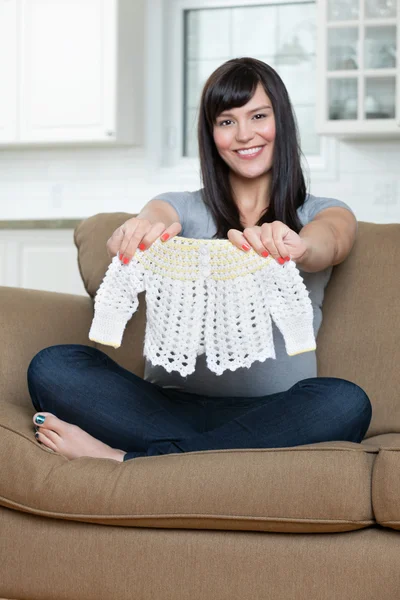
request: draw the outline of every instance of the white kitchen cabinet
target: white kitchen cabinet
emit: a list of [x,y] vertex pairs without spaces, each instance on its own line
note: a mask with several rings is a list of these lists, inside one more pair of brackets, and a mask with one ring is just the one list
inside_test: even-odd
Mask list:
[[324,135],[335,135],[343,138],[382,137],[400,137],[400,0],[317,0],[318,18],[318,28],[317,78],[318,82],[317,129],[318,133]]
[[14,141],[17,136],[17,3],[13,0],[0,0],[0,144]]
[[14,230],[0,230],[0,286],[7,286],[74,294],[87,295],[79,272],[77,250],[73,238],[74,230],[50,230],[46,229]]
[[2,74],[6,72],[11,90],[2,105],[3,115],[11,114],[12,106],[17,106],[16,124],[11,135],[2,137],[0,143],[9,142],[13,145],[28,144],[88,143],[125,144],[141,145],[140,106],[140,94],[135,83],[135,78],[142,21],[138,3],[127,0],[0,0],[7,17],[10,31],[16,31],[16,36],[10,33],[0,41],[4,56],[18,57],[16,69],[11,69],[17,73],[16,81],[10,81],[9,69],[0,61]]

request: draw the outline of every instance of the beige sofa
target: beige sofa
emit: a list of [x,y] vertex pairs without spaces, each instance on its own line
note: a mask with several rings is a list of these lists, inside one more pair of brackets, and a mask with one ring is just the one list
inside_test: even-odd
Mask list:
[[[0,387],[0,598],[23,600],[393,600],[400,599],[400,287],[398,260],[400,252],[400,224],[374,224],[360,221],[357,241],[348,259],[334,269],[326,291],[323,322],[317,341],[318,375],[344,378],[359,384],[367,393],[374,408],[370,428],[362,444],[340,441],[285,448],[215,450],[138,458],[122,463],[107,459],[82,458],[70,461],[36,442],[26,375],[28,364],[38,351],[49,345],[75,343],[95,345],[87,339],[93,313],[93,298],[109,263],[105,243],[115,228],[132,215],[122,213],[99,214],[80,223],[75,232],[80,270],[89,297],[2,287],[0,291],[0,311],[2,346]],[[145,320],[145,294],[141,295],[138,311],[129,322],[121,349],[98,346],[124,367],[143,377],[143,340]]]

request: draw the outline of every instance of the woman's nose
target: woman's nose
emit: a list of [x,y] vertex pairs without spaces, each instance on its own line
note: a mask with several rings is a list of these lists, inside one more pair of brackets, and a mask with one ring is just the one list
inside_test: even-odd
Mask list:
[[252,139],[254,135],[251,126],[246,124],[243,124],[238,126],[236,133],[236,138],[238,142],[245,143]]

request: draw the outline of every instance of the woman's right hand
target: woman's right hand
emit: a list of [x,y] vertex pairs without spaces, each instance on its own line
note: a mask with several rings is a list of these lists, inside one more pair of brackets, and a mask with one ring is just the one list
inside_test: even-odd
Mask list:
[[112,258],[118,254],[120,259],[127,265],[133,256],[137,248],[143,251],[147,249],[161,236],[162,241],[166,241],[180,233],[182,227],[179,222],[172,223],[167,229],[163,222],[151,223],[150,220],[134,217],[125,222],[122,226],[115,230],[107,242],[107,251],[110,258]]

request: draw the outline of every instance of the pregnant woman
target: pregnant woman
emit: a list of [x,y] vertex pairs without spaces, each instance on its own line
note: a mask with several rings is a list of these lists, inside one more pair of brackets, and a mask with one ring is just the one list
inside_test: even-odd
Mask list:
[[[121,367],[99,349],[79,344],[56,345],[43,349],[34,356],[28,368],[28,385],[35,412],[33,418],[38,442],[70,459],[86,456],[124,461],[145,456],[216,449],[286,447],[333,440],[362,441],[371,421],[371,403],[363,389],[353,382],[333,377],[318,377],[315,350],[289,357],[279,330],[275,326],[273,331],[276,359],[255,362],[248,368],[240,368],[217,375],[207,368],[204,354],[198,356],[195,371],[186,377],[146,361],[144,379]],[[199,112],[198,136],[203,188],[193,192],[171,192],[160,194],[146,204],[138,216],[129,220],[114,232],[106,244],[110,258],[117,256],[123,264],[129,264],[136,251],[145,252],[159,237],[164,242],[176,235],[200,239],[227,239],[242,252],[256,251],[262,257],[270,256],[282,266],[289,258],[295,262],[309,293],[313,309],[315,338],[321,325],[324,290],[330,278],[333,266],[344,261],[352,249],[357,234],[357,221],[351,208],[341,200],[307,194],[300,158],[300,150],[295,118],[286,88],[276,71],[261,61],[249,57],[226,61],[208,78],[202,93]]]

